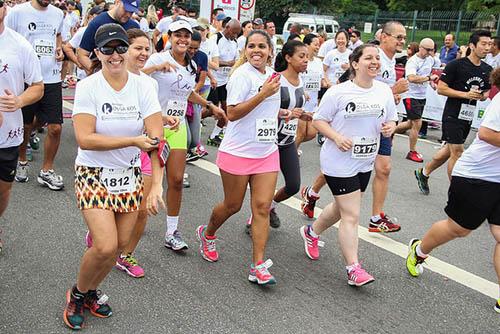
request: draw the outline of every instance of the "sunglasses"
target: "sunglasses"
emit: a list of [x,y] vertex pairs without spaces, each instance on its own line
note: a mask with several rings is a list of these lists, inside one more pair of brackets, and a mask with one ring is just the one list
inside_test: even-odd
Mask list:
[[432,48],[428,48],[422,47],[422,49],[426,50],[428,52],[432,52],[435,50]]
[[395,38],[396,40],[401,41],[402,41],[407,39],[407,36],[403,35],[393,36],[395,35],[387,34],[388,35]]
[[119,54],[123,54],[127,52],[129,47],[125,45],[119,45],[115,47],[104,46],[97,49],[103,54],[108,56],[112,55],[115,51]]

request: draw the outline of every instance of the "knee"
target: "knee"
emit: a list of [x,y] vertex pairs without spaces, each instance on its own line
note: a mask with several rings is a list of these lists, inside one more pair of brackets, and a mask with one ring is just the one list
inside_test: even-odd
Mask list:
[[342,216],[341,217],[341,222],[344,223],[351,225],[355,225],[359,224],[359,219],[360,215],[359,212],[350,212]]
[[118,252],[118,246],[117,242],[109,242],[109,241],[105,244],[100,245],[95,243],[92,247],[96,253],[97,257],[99,257],[102,261],[116,257]]
[[169,189],[173,189],[177,191],[182,191],[183,185],[183,176],[182,174],[180,175],[169,175],[168,178],[168,185]]
[[59,124],[50,124],[48,127],[48,135],[54,137],[60,137],[62,130],[62,126]]
[[270,203],[266,201],[256,200],[252,205],[252,214],[255,216],[260,216],[267,217],[269,214],[270,207]]
[[391,169],[391,162],[389,161],[383,161],[382,163],[376,164],[375,168],[376,172],[376,177],[387,178],[389,177]]
[[242,204],[243,203],[231,202],[225,202],[224,204],[224,208],[226,211],[228,215],[233,215],[240,211]]

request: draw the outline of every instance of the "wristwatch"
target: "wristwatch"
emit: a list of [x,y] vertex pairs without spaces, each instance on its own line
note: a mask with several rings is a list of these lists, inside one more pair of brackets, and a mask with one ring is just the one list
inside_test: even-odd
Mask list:
[[211,101],[207,101],[206,108],[209,109],[210,109],[211,106],[213,106],[213,102]]

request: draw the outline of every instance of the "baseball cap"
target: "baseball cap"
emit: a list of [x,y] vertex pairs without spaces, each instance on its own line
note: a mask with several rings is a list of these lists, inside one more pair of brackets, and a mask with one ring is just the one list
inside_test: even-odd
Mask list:
[[204,18],[198,18],[197,20],[198,26],[205,30],[209,28],[210,25],[208,19]]
[[130,12],[138,12],[139,10],[140,4],[140,0],[121,0],[124,6],[125,11]]
[[97,48],[103,47],[109,42],[117,40],[122,42],[127,45],[129,45],[128,37],[126,32],[123,27],[118,24],[113,23],[105,24],[98,28],[95,35],[95,43]]
[[222,21],[228,16],[224,13],[222,12],[218,14],[217,13],[216,20],[218,21]]
[[89,12],[89,15],[97,15],[103,12],[103,8],[97,5],[93,7],[92,7]]
[[193,32],[192,29],[191,24],[188,22],[184,20],[178,20],[174,22],[172,22],[169,26],[169,30],[170,32],[174,32],[182,29],[186,29],[187,30],[191,33]]
[[264,23],[262,19],[260,18],[256,18],[253,22],[254,24],[259,25],[263,25]]

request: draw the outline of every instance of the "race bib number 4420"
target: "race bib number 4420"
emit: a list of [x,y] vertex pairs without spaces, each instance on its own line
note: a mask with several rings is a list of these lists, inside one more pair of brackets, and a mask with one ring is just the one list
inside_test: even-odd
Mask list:
[[284,124],[281,130],[281,133],[286,136],[295,136],[296,134],[298,123],[298,119],[293,119]]
[[378,151],[378,143],[377,138],[357,137],[353,137],[353,143],[351,155],[352,159],[370,159],[375,157]]
[[104,185],[108,192],[112,194],[116,194],[131,193],[135,191],[135,177],[133,168],[123,169],[115,169],[103,168],[100,179],[102,184]]
[[266,119],[256,119],[256,142],[273,142],[276,140],[277,130],[277,119],[264,118]]

